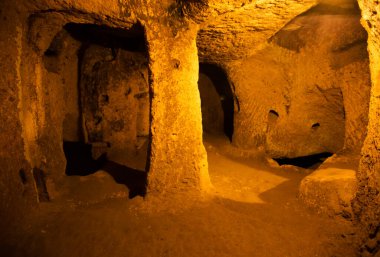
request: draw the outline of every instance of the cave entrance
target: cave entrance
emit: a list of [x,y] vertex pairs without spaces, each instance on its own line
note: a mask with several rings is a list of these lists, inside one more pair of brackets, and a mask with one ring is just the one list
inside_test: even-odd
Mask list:
[[105,171],[111,175],[117,183],[126,185],[129,189],[129,196],[144,195],[146,182],[146,169],[148,157],[149,132],[150,128],[150,105],[148,75],[148,56],[143,26],[135,25],[128,30],[90,24],[83,24],[69,23],[64,26],[63,30],[56,35],[44,57],[44,63],[47,71],[60,75],[64,85],[65,105],[63,124],[63,149],[66,160],[66,176],[84,176],[92,174],[100,170]]
[[200,63],[200,69],[198,85],[201,99],[202,123],[205,134],[224,135],[228,137],[231,142],[232,140],[234,129],[234,99],[232,90],[227,76],[224,70],[216,65],[205,63]]

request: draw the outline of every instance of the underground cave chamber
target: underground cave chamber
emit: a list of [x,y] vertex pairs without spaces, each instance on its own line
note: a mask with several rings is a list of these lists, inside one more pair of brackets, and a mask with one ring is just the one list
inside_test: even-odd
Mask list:
[[[241,249],[240,242],[261,242],[274,229],[273,238],[290,248],[270,247],[271,256],[285,256],[289,248],[305,250],[310,257],[317,252],[324,256],[340,256],[327,251],[337,246],[344,253],[344,244],[353,245],[351,238],[357,235],[363,240],[357,250],[373,256],[379,251],[378,200],[378,84],[378,6],[366,1],[337,0],[329,1],[267,1],[121,1],[38,1],[27,3],[4,0],[0,5],[0,26],[1,70],[5,74],[0,79],[1,115],[4,121],[0,126],[1,162],[4,171],[0,172],[0,204],[5,211],[0,220],[4,223],[30,212],[28,230],[20,241],[35,246],[31,252],[46,248],[48,257],[63,245],[75,249],[55,235],[61,230],[76,235],[75,226],[87,232],[86,225],[97,224],[98,230],[118,241],[121,237],[137,243],[130,256],[141,256],[141,241],[153,246],[145,252],[173,256],[187,256],[164,235],[185,233],[185,237],[177,236],[179,245],[193,249],[183,239],[201,232],[196,246],[215,240],[235,242],[231,235],[242,240],[230,248]],[[340,218],[359,227],[360,233],[335,230]],[[297,241],[286,241],[293,235],[302,235],[309,230],[305,237],[310,248]],[[220,239],[218,229],[225,224],[233,232]],[[214,225],[214,229],[197,229],[197,223]],[[249,256],[251,243],[247,243],[240,256]],[[315,246],[313,242],[320,236],[328,243]],[[202,251],[223,249],[209,243]],[[102,238],[104,250],[112,252],[106,238]],[[307,218],[303,218],[307,207],[313,210]],[[276,228],[260,223],[269,220]],[[228,256],[240,251],[225,250]],[[291,210],[302,210],[299,216]],[[81,220],[78,210],[87,218]],[[232,217],[241,223],[229,222]],[[258,236],[246,231],[258,231]],[[29,256],[19,252],[14,256]],[[336,223],[328,230],[330,221]],[[321,224],[317,218],[326,218]]]
[[[315,169],[334,154],[359,152],[364,139],[369,95],[368,73],[367,35],[359,22],[360,14],[358,9],[350,9],[347,13],[341,9],[321,4],[294,18],[269,38],[265,47],[254,51],[250,56],[238,58],[232,54],[214,52],[202,45],[208,36],[207,27],[197,31],[197,52],[189,52],[188,59],[182,62],[174,58],[168,58],[170,63],[166,66],[149,66],[147,39],[153,36],[146,35],[143,26],[135,24],[126,29],[91,23],[66,22],[54,35],[46,32],[34,35],[36,28],[31,28],[29,37],[37,41],[36,48],[40,39],[47,48],[43,53],[41,66],[42,90],[39,94],[64,96],[62,101],[55,102],[54,97],[38,100],[38,108],[45,109],[45,119],[50,125],[45,129],[33,128],[41,140],[37,145],[38,151],[32,151],[35,146],[30,139],[30,151],[37,161],[46,157],[49,161],[44,168],[51,178],[60,177],[62,173],[54,174],[65,167],[64,175],[89,175],[106,167],[110,162],[119,170],[142,171],[146,181],[149,155],[151,116],[151,100],[166,104],[164,112],[152,105],[152,112],[165,114],[172,107],[182,111],[181,105],[188,109],[187,113],[196,116],[198,106],[188,100],[189,104],[176,103],[173,97],[177,92],[169,86],[167,92],[167,103],[163,94],[150,95],[150,82],[153,88],[160,88],[153,79],[162,77],[169,69],[188,75],[188,80],[177,78],[179,73],[169,77],[173,80],[169,83],[186,82],[197,78],[197,90],[200,96],[203,134],[226,137],[237,151],[253,152],[258,151],[282,165],[289,165],[309,169]],[[178,137],[190,138],[190,129],[180,123],[178,118],[184,114],[171,116],[170,125],[183,127],[186,133],[169,132],[161,123],[162,117],[155,119],[157,123],[153,130],[163,130],[161,141],[168,146],[175,145]],[[161,150],[163,165],[170,170],[170,163],[175,159],[180,163],[180,158],[170,151]],[[188,63],[195,61],[194,54],[198,55],[199,74],[191,74]],[[61,110],[57,111],[45,107],[58,105]],[[54,126],[59,127],[63,124],[56,133],[50,129]],[[39,124],[40,117],[38,113],[33,119]],[[151,179],[159,184],[165,184],[158,179]],[[160,74],[150,78],[149,72]],[[189,124],[195,125],[194,119],[189,119]],[[160,149],[166,149],[159,144],[155,144]],[[39,18],[32,16],[31,21]],[[186,94],[192,97],[197,94]]]

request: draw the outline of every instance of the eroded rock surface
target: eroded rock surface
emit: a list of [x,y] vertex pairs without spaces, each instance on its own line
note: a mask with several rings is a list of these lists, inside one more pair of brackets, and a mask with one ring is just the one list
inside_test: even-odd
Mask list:
[[366,34],[359,22],[359,12],[352,10],[338,14],[337,10],[319,6],[307,13],[296,18],[274,36],[267,47],[251,58],[226,64],[230,79],[233,83],[240,109],[236,110],[234,143],[245,148],[265,146],[267,152],[274,157],[290,157],[304,156],[324,152],[337,152],[343,149],[359,153],[366,131],[370,82],[368,66],[368,55],[366,49]]
[[[144,147],[148,148],[148,165],[142,169],[148,172],[148,194],[169,196],[188,192],[198,195],[210,187],[207,158],[202,139],[201,101],[198,86],[199,62],[212,63],[224,68],[231,88],[234,112],[233,143],[244,149],[264,150],[271,157],[294,157],[323,152],[353,153],[357,157],[367,131],[358,174],[358,191],[354,203],[354,213],[363,226],[363,239],[370,239],[363,252],[374,255],[380,248],[378,241],[380,194],[379,177],[380,153],[379,125],[380,118],[379,5],[377,1],[360,0],[361,14],[352,0],[290,0],[176,1],[172,0],[152,1],[113,0],[109,1],[40,0],[36,1],[0,1],[0,32],[1,60],[0,97],[2,101],[0,131],[0,163],[2,167],[0,174],[0,204],[5,216],[16,219],[36,207],[37,193],[31,171],[38,169],[46,180],[48,190],[56,187],[65,177],[66,161],[62,141],[82,141],[108,148],[109,157],[117,159]],[[304,200],[320,206],[319,201],[323,201],[336,213],[349,212],[351,196],[356,189],[352,174],[355,169],[343,170],[323,168],[303,182],[302,191]],[[366,49],[367,35],[359,23],[360,14],[368,35],[369,63]],[[368,64],[370,64],[372,81],[371,101],[369,106],[370,82]],[[218,116],[215,121],[219,130],[223,119]],[[103,36],[92,33],[99,30]]]
[[369,117],[368,133],[362,151],[362,157],[357,175],[358,179],[358,190],[354,204],[354,210],[363,229],[363,236],[362,234],[363,243],[362,254],[365,255],[380,253],[380,241],[379,239],[380,229],[380,139],[379,129],[380,123],[380,59],[379,61],[380,48],[379,25],[380,27],[379,4],[377,1],[370,1],[360,0],[359,4],[362,10],[362,23],[368,33],[368,48],[370,59],[370,64],[372,84]]

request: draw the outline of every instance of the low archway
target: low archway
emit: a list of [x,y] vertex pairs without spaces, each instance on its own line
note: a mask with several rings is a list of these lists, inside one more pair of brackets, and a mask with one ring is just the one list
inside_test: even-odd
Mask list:
[[139,25],[135,25],[129,30],[119,29],[91,24],[84,24],[68,23],[54,38],[43,57],[44,66],[48,72],[48,76],[58,76],[64,84],[64,106],[62,135],[66,166],[65,173],[69,176],[84,176],[92,174],[100,170],[107,172],[117,183],[126,185],[129,189],[129,196],[145,195],[146,177],[146,165],[148,152],[150,121],[150,107],[148,73],[148,57],[143,28]]

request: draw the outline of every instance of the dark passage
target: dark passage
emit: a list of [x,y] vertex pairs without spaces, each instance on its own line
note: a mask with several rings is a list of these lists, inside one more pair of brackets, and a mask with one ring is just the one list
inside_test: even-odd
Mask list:
[[69,142],[65,141],[63,144],[64,153],[67,161],[66,168],[66,175],[70,176],[73,175],[84,176],[92,174],[99,170],[103,166],[106,161],[106,156],[104,155],[100,156],[96,161],[92,157],[92,147],[90,144],[86,144],[82,142]]
[[223,110],[224,122],[223,126],[224,128],[224,133],[231,141],[233,136],[234,128],[233,122],[234,118],[234,99],[233,92],[229,83],[227,75],[223,69],[213,64],[201,63],[200,66],[200,73],[204,74],[211,79],[212,82],[220,98],[221,105]]
[[116,183],[125,185],[129,191],[129,198],[132,198],[136,196],[145,196],[146,192],[147,178],[147,173],[144,171],[136,170],[120,164],[107,160],[106,154],[101,155],[97,160],[92,158],[92,147],[90,144],[86,144],[82,142],[64,142],[63,145],[65,156],[67,161],[66,170],[66,175],[71,176],[85,176],[93,174],[98,171],[101,170],[105,171],[112,176]]
[[333,155],[334,154],[326,152],[324,153],[300,157],[292,158],[274,158],[275,161],[280,165],[291,165],[307,169],[316,169],[329,157]]

